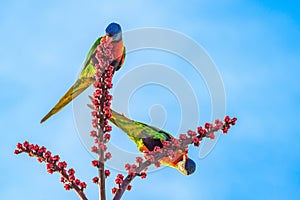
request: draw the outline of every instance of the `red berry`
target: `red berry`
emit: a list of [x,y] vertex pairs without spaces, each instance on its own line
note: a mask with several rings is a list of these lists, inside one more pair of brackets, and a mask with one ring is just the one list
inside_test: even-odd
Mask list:
[[95,177],[91,180],[93,180],[93,183],[98,183],[99,179],[98,177]]
[[101,87],[101,83],[99,81],[95,81],[93,85],[94,85],[95,88],[100,88]]
[[225,122],[228,123],[230,122],[230,117],[228,116],[227,115],[224,119]]
[[210,127],[210,123],[205,123],[205,127],[204,125],[205,129],[209,129]]
[[162,143],[164,147],[169,146],[170,143],[167,141],[163,141]]
[[70,175],[69,178],[70,181],[75,181],[75,179],[76,179],[74,175]]
[[65,190],[70,190],[71,188],[72,187],[68,184],[65,184],[64,186]]
[[18,143],[17,146],[18,149],[22,149],[23,145],[20,143]]
[[231,120],[231,124],[234,125],[235,125],[235,124],[237,120],[237,118],[232,118]]
[[95,137],[97,134],[98,133],[94,130],[92,131],[90,131],[90,135],[91,137]]
[[56,162],[60,160],[60,157],[57,155],[56,155],[51,159],[55,162]]
[[103,171],[105,172],[105,175],[106,177],[110,176],[110,171],[108,170]]
[[106,160],[107,159],[111,159],[112,157],[111,153],[109,152],[108,151],[105,155]]
[[91,152],[95,152],[93,153],[97,152],[97,147],[96,146],[92,146],[91,148]]
[[[112,131],[112,127],[110,125],[106,125],[105,127],[105,131],[108,132]],[[110,113],[109,113],[110,115],[112,114]]]
[[228,128],[226,127],[222,130],[224,135],[225,134],[228,132]]
[[117,178],[123,179],[125,177],[121,174],[119,174],[118,173]]
[[82,189],[85,189],[87,186],[85,182],[82,182],[79,184]]
[[132,189],[132,186],[129,184],[126,189],[129,191]]
[[132,169],[136,169],[138,167],[134,164],[132,164],[131,167]]
[[128,170],[131,168],[131,165],[127,163],[127,165],[126,163],[124,167],[127,171]]
[[29,145],[30,145],[28,141],[25,141],[23,144],[23,146],[27,148]]
[[136,157],[136,162],[138,163],[142,163],[143,162],[143,158],[141,157]]
[[108,100],[112,100],[112,95],[108,94],[107,96],[106,94],[106,99]]
[[196,134],[196,132],[189,130],[188,133],[189,136],[195,136]]
[[115,183],[119,185],[122,184],[123,180],[119,178],[116,178],[115,181]]
[[115,187],[113,188],[112,189],[112,194],[115,194],[116,193],[118,189]]
[[187,135],[185,134],[180,134],[179,137],[182,141],[183,140],[187,139]]
[[93,160],[92,162],[92,166],[97,167],[99,166],[99,161],[97,160]]
[[133,176],[137,175],[136,174],[136,172],[135,168],[130,168],[128,172],[128,175]]
[[141,177],[142,179],[146,178],[147,174],[144,172],[141,173]]
[[110,140],[111,135],[107,133],[105,135],[104,133],[104,137],[106,140]]
[[75,174],[75,170],[72,168],[71,167],[68,171],[69,176],[70,175],[74,175]]

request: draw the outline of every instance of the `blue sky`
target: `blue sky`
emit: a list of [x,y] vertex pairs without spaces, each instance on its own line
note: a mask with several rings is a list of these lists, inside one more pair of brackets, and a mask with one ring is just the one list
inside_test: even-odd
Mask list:
[[[27,140],[47,147],[75,168],[78,177],[88,182],[87,194],[92,199],[97,199],[97,187],[89,181],[97,173],[90,163],[92,158],[81,143],[73,116],[73,107],[69,105],[43,125],[39,124],[40,119],[72,84],[79,72],[81,64],[90,46],[97,37],[103,34],[106,26],[113,21],[120,22],[124,31],[144,27],[160,27],[174,30],[189,36],[203,47],[217,66],[222,78],[226,93],[226,114],[238,117],[238,123],[227,136],[222,136],[211,153],[203,159],[198,158],[199,149],[191,149],[191,155],[197,163],[197,172],[189,177],[183,176],[173,169],[163,169],[150,174],[145,180],[136,179],[133,183],[133,190],[124,195],[124,199],[243,199],[300,199],[300,147],[297,137],[299,132],[296,127],[299,117],[299,80],[300,26],[299,5],[293,1],[242,1],[235,0],[207,1],[177,1],[171,4],[159,1],[130,1],[126,4],[122,1],[105,2],[95,1],[52,1],[47,3],[39,1],[13,1],[0,2],[0,43],[0,88],[2,92],[0,114],[1,138],[0,142],[2,163],[0,167],[1,186],[0,191],[1,199],[78,199],[74,192],[64,190],[57,174],[48,175],[44,167],[35,160],[24,155],[14,156],[13,151],[17,142]],[[131,117],[137,120],[150,123],[148,110],[151,105],[162,104],[168,115],[164,128],[172,133],[177,131],[180,118],[180,112],[175,96],[155,85],[139,89],[128,102]],[[181,72],[183,66],[189,66],[179,59],[162,52],[145,51],[129,54],[122,70],[115,76],[116,80],[138,65],[151,62],[166,64]],[[193,70],[183,72],[199,97],[200,117],[200,124],[210,120],[210,97],[205,85],[195,85],[200,78],[192,75]],[[114,129],[112,142],[118,142],[118,137],[122,138],[123,144],[128,151],[134,151],[134,145]],[[114,187],[112,177],[108,181],[108,189]],[[149,95],[153,90],[158,96]],[[112,198],[108,191],[108,199]],[[113,175],[118,172],[112,170]]]

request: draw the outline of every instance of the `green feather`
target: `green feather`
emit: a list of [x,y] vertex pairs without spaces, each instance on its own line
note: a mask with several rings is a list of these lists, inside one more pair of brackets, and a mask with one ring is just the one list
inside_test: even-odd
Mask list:
[[158,128],[151,126],[145,124],[140,122],[137,122],[128,118],[123,115],[118,113],[111,109],[112,113],[112,117],[110,120],[112,123],[125,132],[128,136],[138,147],[140,151],[145,147],[145,140],[147,139],[148,143],[150,142],[155,143],[164,141],[169,140],[174,137],[168,133]]

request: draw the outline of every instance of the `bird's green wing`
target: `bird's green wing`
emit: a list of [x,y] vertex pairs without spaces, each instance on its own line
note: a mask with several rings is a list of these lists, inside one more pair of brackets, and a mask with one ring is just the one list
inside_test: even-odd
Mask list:
[[95,51],[95,50],[100,43],[102,38],[104,37],[99,37],[94,43],[90,49],[87,55],[83,65],[86,66],[87,63],[89,62],[92,55]]
[[131,140],[137,145],[140,151],[145,147],[149,150],[152,151],[156,145],[157,146],[162,147],[162,141],[170,140],[172,137],[170,134],[162,130],[155,127],[153,127],[143,123],[137,122],[128,118],[123,115],[116,112],[112,110],[112,116],[110,119],[111,122],[126,133]]
[[80,74],[79,79],[84,78],[93,78],[95,74],[95,69],[93,65],[93,59],[95,51],[98,45],[100,44],[101,40],[104,37],[99,37],[94,43],[90,49],[87,55],[83,65],[84,66]]
[[139,122],[136,122],[142,125],[141,126],[150,128],[157,133],[153,135],[154,139],[169,140],[172,138],[173,138],[173,136],[165,131],[156,127],[149,125]]

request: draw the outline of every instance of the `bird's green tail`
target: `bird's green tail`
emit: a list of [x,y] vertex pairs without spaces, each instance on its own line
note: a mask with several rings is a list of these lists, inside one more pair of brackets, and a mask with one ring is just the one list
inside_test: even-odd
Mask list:
[[112,116],[109,120],[116,126],[122,130],[126,132],[126,130],[124,126],[126,124],[130,124],[134,123],[134,121],[117,112],[111,109]]
[[41,123],[42,123],[52,116],[58,112],[65,106],[80,94],[87,88],[91,85],[93,81],[91,78],[88,78],[84,80],[82,79],[78,79],[73,85],[65,94],[59,101],[45,116],[40,122]]

